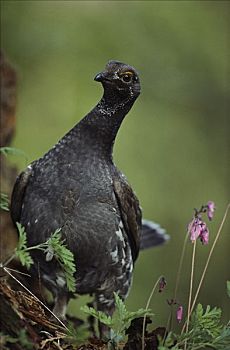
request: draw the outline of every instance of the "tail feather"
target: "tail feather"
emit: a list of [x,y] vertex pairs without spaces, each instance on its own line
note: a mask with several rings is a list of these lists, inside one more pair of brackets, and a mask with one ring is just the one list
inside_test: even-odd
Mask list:
[[165,229],[164,229],[158,224],[154,222],[147,220],[142,219],[142,229],[140,247],[141,250],[149,248],[160,245],[164,243],[169,240],[170,236],[167,234]]

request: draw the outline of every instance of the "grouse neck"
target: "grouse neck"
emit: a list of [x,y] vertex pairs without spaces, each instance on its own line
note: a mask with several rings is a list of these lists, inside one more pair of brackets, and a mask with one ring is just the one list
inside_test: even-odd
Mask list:
[[96,106],[78,125],[79,131],[81,130],[81,134],[83,134],[84,139],[84,143],[87,144],[87,148],[97,152],[103,154],[111,156],[114,142],[118,131],[121,124],[124,118],[131,108],[135,101],[136,97],[131,97],[124,99],[120,99],[120,102],[116,99],[112,99],[108,100],[107,96],[103,96],[99,103]]

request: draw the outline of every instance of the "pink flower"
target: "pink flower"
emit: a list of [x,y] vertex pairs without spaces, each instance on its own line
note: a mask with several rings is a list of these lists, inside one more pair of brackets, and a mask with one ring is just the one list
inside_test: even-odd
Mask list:
[[189,223],[188,227],[188,231],[190,235],[190,240],[193,242],[197,241],[196,240],[200,235],[202,231],[202,225],[204,224],[200,218],[201,217],[195,217],[197,218],[193,218],[193,220]]
[[205,225],[207,224],[204,224],[203,229],[199,237],[203,245],[204,243],[204,245],[208,244],[209,240],[209,231],[207,226]]
[[215,205],[213,201],[208,201],[207,205],[202,205],[200,209],[199,210],[195,209],[195,213],[193,218],[191,222],[189,223],[188,228],[188,234],[190,235],[190,239],[193,243],[199,238],[201,239],[200,240],[204,245],[208,244],[209,240],[209,232],[208,228],[206,224],[202,219],[202,214],[207,213],[208,219],[212,220],[214,213],[215,209]]
[[207,215],[209,220],[212,220],[214,213],[215,209],[215,205],[213,201],[208,201],[207,206]]
[[180,305],[177,310],[176,315],[176,317],[179,324],[182,320],[183,316],[183,307],[184,306]]
[[203,245],[205,245],[208,244],[209,240],[209,231],[207,226],[205,222],[203,222],[199,216],[197,218],[196,216],[188,226],[188,231],[190,235],[190,239],[192,242],[193,244],[199,237]]

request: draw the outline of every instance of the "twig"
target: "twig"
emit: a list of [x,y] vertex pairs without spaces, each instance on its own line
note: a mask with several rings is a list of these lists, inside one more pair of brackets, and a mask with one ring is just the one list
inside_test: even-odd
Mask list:
[[[146,304],[146,308],[144,309],[148,310],[153,294],[156,288],[160,281],[163,276],[160,276],[153,287],[147,302]],[[147,315],[145,314],[144,316],[142,330],[142,346],[141,350],[144,350],[145,344],[145,333],[146,319]]]
[[177,293],[179,285],[179,283],[181,275],[182,266],[184,258],[186,245],[187,241],[189,235],[187,231],[186,237],[185,235],[183,246],[181,255],[178,269],[177,274],[176,282],[175,286],[174,295],[174,299],[173,297],[174,302],[176,301]]
[[[186,332],[188,332],[189,325],[190,313],[191,306],[192,292],[193,288],[194,270],[195,261],[196,243],[196,239],[193,244],[194,244],[193,248],[192,259],[191,267],[190,284],[189,295],[188,304],[187,319],[182,329],[182,332],[180,333],[184,333],[183,332],[186,324]],[[184,350],[188,349],[187,348],[187,341],[185,341],[185,343]]]
[[[182,250],[181,254],[178,268],[176,277],[176,281],[175,286],[173,300],[174,304],[176,302],[177,294],[178,289],[180,280],[182,267],[185,253],[186,245],[188,238],[189,234],[188,231],[184,239]],[[167,334],[171,330],[172,326],[172,314],[173,316],[172,310],[173,304],[171,304],[170,309],[170,313],[168,317],[166,328],[163,340],[163,342],[165,341]]]
[[[31,275],[27,273],[25,273],[21,271],[16,270],[8,267],[7,269],[10,271],[20,274],[26,276],[31,277]],[[3,271],[5,268],[4,266]]]

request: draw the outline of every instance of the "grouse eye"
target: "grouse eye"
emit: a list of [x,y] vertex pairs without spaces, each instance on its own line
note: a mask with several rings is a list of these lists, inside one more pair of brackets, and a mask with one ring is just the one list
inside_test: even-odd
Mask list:
[[133,74],[131,73],[124,73],[121,78],[122,78],[122,80],[126,83],[127,83],[131,82]]

